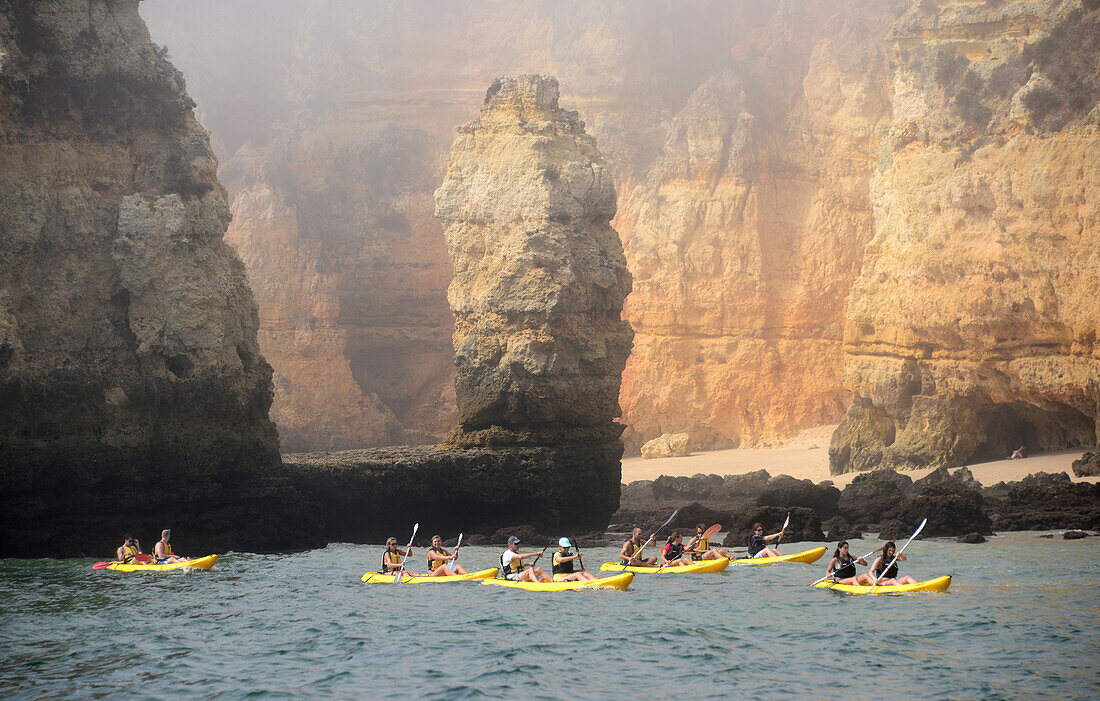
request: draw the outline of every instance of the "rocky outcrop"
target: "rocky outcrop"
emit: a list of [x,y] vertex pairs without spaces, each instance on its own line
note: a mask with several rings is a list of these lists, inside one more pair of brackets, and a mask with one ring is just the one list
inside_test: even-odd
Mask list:
[[49,3],[9,3],[0,8],[0,466],[0,556],[108,554],[126,531],[148,537],[170,525],[189,552],[306,546],[322,542],[305,503],[288,485],[279,460],[277,435],[267,413],[271,398],[271,370],[256,344],[257,311],[240,262],[222,239],[230,215],[206,133],[195,120],[182,78],[150,39],[135,1],[61,0]]
[[1072,469],[1075,475],[1079,477],[1100,476],[1100,453],[1092,452],[1086,452],[1083,456],[1072,463]]
[[559,109],[557,79],[539,76],[498,79],[488,90],[480,117],[458,131],[446,177],[434,197],[456,274],[447,294],[456,318],[454,335],[458,428],[447,438],[450,446],[619,444],[618,397],[622,369],[629,354],[633,332],[620,315],[631,281],[618,236],[608,223],[615,213],[615,190],[596,145],[575,112]]
[[1100,527],[1100,484],[1073,483],[1065,473],[1052,474],[1039,473],[1026,477],[1018,482],[1006,483],[1002,482],[984,490],[987,510],[991,517],[993,528],[1000,530],[1046,530],[1067,528],[1094,529]]
[[669,457],[683,457],[691,454],[690,437],[685,432],[676,434],[663,434],[643,444],[641,448],[641,454],[643,458],[650,459]]
[[1022,443],[1032,451],[1096,445],[1100,352],[1094,331],[1100,318],[1097,243],[1100,230],[1100,128],[1096,103],[1100,95],[1100,7],[1076,2],[1009,2],[992,4],[912,5],[891,31],[891,122],[880,149],[870,197],[875,203],[875,231],[849,299],[844,332],[845,384],[857,397],[834,436],[829,456],[834,473],[872,468],[958,465],[970,459],[1005,458]]

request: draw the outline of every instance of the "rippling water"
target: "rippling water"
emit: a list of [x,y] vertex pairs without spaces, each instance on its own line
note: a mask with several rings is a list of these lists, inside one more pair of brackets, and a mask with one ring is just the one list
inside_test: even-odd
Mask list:
[[[805,586],[823,573],[824,564],[733,567],[718,575],[636,577],[630,590],[536,593],[463,583],[427,586],[362,584],[359,575],[377,565],[380,547],[343,545],[292,555],[225,554],[213,571],[127,574],[91,570],[92,560],[0,560],[0,696],[30,698],[118,695],[164,698],[186,695],[224,698],[325,696],[359,698],[399,695],[418,698],[593,697],[784,698],[1098,698],[1100,692],[1100,539],[1042,541],[1035,533],[1016,533],[975,546],[919,540],[910,546],[902,572],[923,579],[951,573],[955,578],[947,594],[892,597],[849,597]],[[467,547],[461,559],[469,569],[493,566],[497,549]],[[588,567],[614,556],[613,548],[583,550]],[[880,543],[852,541],[852,552],[859,555]],[[792,553],[812,546],[792,543],[782,549]]]

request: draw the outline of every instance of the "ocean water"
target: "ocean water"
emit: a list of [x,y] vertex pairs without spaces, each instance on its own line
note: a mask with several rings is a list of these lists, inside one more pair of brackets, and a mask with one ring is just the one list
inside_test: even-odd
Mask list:
[[[1039,539],[1037,533],[1011,533],[979,546],[915,540],[901,571],[921,579],[951,573],[953,586],[944,594],[854,597],[805,586],[823,574],[827,558],[813,565],[731,566],[724,574],[637,576],[629,590],[537,593],[466,583],[439,585],[363,585],[360,574],[376,568],[380,547],[343,545],[288,555],[225,554],[211,572],[121,573],[91,570],[92,560],[0,560],[0,697],[44,699],[94,697],[147,698],[579,698],[831,698],[1056,699],[1100,698],[1100,537],[1074,541]],[[461,560],[470,571],[494,565],[498,549],[463,547]],[[615,555],[612,548],[582,549],[589,568]],[[873,549],[878,541],[851,541],[853,555]],[[784,544],[787,554],[814,544]],[[421,563],[422,547],[409,562]]]

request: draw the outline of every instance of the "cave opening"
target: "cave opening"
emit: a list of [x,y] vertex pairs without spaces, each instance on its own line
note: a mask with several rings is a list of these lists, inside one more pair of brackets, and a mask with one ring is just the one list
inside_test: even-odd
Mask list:
[[991,404],[981,412],[980,416],[986,441],[978,446],[970,459],[977,462],[1007,459],[1020,445],[1025,446],[1029,454],[1073,448],[1089,448],[1094,445],[1096,433],[1096,419],[1067,404],[1051,403],[1043,406],[1022,402]]

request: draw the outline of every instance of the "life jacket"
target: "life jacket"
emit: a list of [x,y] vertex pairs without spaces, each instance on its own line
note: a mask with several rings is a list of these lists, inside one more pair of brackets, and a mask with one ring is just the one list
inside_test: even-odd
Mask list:
[[[635,542],[632,538],[627,541],[630,546],[632,555],[635,557],[640,557],[641,554],[640,549],[645,541],[639,542]],[[620,558],[622,565],[629,565],[629,560],[624,559]]]
[[[872,572],[876,578],[886,579],[889,578],[896,578],[898,574],[898,569],[896,561],[880,577],[879,573],[882,569]],[[880,568],[885,566],[885,557],[879,566]]]
[[124,563],[128,563],[132,561],[136,558],[137,554],[137,549],[131,546],[124,545],[123,550],[126,555],[122,561]]
[[847,578],[854,577],[856,574],[855,560],[849,555],[847,557],[839,556],[835,559],[837,560],[836,567],[833,572],[833,577],[842,579]]
[[[401,563],[402,557],[400,553],[387,550],[385,550],[382,555],[382,573],[391,572],[395,572],[401,569]],[[396,561],[387,558],[391,555],[395,557]]]
[[444,550],[442,548],[437,550],[433,546],[429,551],[426,557],[427,565],[429,572],[434,570],[439,567],[448,564],[445,562],[441,562],[432,558],[431,553],[436,553],[447,557],[451,556]]
[[667,561],[671,561],[680,558],[684,552],[684,548],[683,544],[676,545],[669,543],[664,546],[662,550]]
[[173,556],[173,552],[170,544],[166,543],[162,543],[164,555],[163,557],[159,558],[159,562],[163,562]]
[[[574,560],[570,560],[566,562],[558,562],[556,556],[563,553],[558,552],[552,560],[552,574],[570,574],[574,572]],[[567,551],[562,555],[567,557],[571,555]]]
[[763,550],[767,547],[765,538],[762,536],[758,536],[754,533],[749,536],[747,548],[750,557],[754,556],[759,552]]
[[702,554],[710,549],[709,540],[707,539],[701,539],[696,543],[695,548],[696,552],[692,553],[692,560],[701,560]]
[[504,553],[502,553],[499,559],[501,572],[503,576],[518,574],[524,570],[526,566],[522,564],[519,558],[513,558],[507,567],[504,563]]

